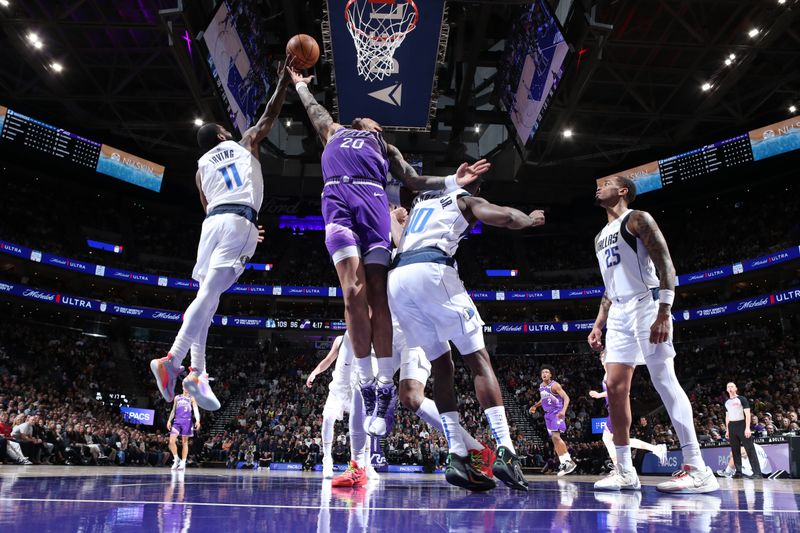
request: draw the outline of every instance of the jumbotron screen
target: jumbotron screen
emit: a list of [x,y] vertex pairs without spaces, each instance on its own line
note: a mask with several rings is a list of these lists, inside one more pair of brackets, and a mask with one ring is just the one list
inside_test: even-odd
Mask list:
[[789,119],[776,123],[660,160],[647,163],[624,171],[597,179],[598,186],[603,180],[613,176],[624,176],[636,182],[637,194],[641,194],[662,188],[671,184],[683,182],[714,173],[722,169],[732,168],[753,161],[757,161],[794,150],[800,149],[800,115]]
[[0,142],[9,143],[22,148],[46,154],[70,164],[77,165],[156,192],[160,191],[165,167],[110,146],[89,139],[4,107],[0,105]]

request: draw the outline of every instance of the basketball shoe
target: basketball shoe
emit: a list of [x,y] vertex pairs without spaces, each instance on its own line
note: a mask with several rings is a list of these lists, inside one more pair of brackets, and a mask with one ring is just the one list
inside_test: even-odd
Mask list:
[[201,373],[194,369],[190,368],[190,374],[182,381],[185,388],[196,401],[199,407],[207,411],[215,411],[222,406],[210,387],[208,375],[205,371]]
[[488,491],[496,487],[496,483],[473,465],[468,456],[462,457],[451,452],[448,455],[445,470],[445,477],[447,482],[453,485],[464,488],[471,491],[478,492]]
[[496,458],[492,466],[494,476],[502,481],[510,488],[517,490],[528,491],[528,483],[524,476],[518,457],[508,448],[504,446],[498,446],[496,454]]
[[638,490],[642,487],[635,469],[627,469],[618,465],[615,469],[610,472],[606,477],[594,483],[594,490],[614,491],[627,490]]
[[393,382],[388,383],[379,383],[376,392],[376,405],[374,415],[367,430],[368,434],[375,437],[383,437],[391,431],[398,397],[397,389]]
[[168,353],[166,357],[151,360],[150,365],[151,371],[156,379],[157,386],[163,398],[168,402],[173,402],[175,394],[174,391],[177,378],[185,368],[181,366],[176,369],[173,363],[173,355]]
[[567,475],[573,472],[577,467],[577,465],[571,458],[563,463],[559,466],[559,470],[556,476],[561,477]]
[[376,381],[373,379],[372,381],[365,383],[360,383],[360,390],[363,400],[365,418],[363,422],[364,430],[369,435],[369,428],[374,416],[376,405]]
[[468,450],[469,455],[472,466],[482,472],[489,478],[493,478],[492,465],[497,457],[490,448],[485,447],[480,450],[474,449]]
[[684,464],[681,470],[674,472],[671,479],[657,485],[657,490],[665,493],[682,494],[699,494],[717,491],[720,487],[718,482],[711,468],[707,466],[701,469],[689,464]]
[[351,461],[346,471],[342,474],[334,478],[331,483],[332,487],[360,487],[366,485],[367,481],[367,477],[365,469],[358,466],[358,465],[355,461]]

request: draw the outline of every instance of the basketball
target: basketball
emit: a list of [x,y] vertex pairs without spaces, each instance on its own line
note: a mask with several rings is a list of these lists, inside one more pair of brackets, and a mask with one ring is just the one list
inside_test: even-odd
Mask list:
[[297,69],[307,69],[315,65],[318,60],[320,53],[318,44],[314,38],[305,34],[299,34],[294,36],[288,41],[286,49],[287,56],[290,60],[294,58],[293,67]]

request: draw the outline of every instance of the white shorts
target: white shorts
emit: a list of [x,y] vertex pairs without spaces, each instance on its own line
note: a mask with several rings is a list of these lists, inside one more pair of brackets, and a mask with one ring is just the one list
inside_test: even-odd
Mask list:
[[431,369],[431,364],[427,359],[424,351],[419,347],[415,347],[409,348],[405,334],[397,321],[393,316],[393,360],[395,368],[399,368],[400,372],[400,381],[411,379],[415,380],[425,385],[430,377]]
[[448,340],[453,343],[463,355],[475,352],[485,347],[482,328],[483,322],[469,295],[463,285],[455,268],[437,263],[425,262],[401,266],[390,271],[388,281],[388,292],[390,308],[407,337],[408,345],[421,347],[429,362],[450,351]]
[[243,217],[232,213],[226,213],[208,217],[203,221],[198,249],[196,265],[193,270],[192,277],[199,282],[203,280],[211,268],[233,267],[238,277],[244,270],[245,266],[253,255],[257,246],[258,231],[255,225]]
[[659,306],[659,302],[652,297],[652,293],[648,292],[622,303],[614,303],[610,306],[607,323],[606,342],[606,363],[618,363],[634,366],[657,360],[662,361],[675,356],[675,352],[672,341],[672,330],[667,341],[659,344],[651,344],[649,340],[651,327],[656,318]]
[[331,389],[327,397],[322,414],[323,418],[328,419],[342,420],[345,412],[349,412],[353,391],[352,386],[340,389]]

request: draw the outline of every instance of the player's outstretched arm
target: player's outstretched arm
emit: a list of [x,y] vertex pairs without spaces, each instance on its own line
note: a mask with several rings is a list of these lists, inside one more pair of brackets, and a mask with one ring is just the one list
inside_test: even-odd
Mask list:
[[674,290],[676,283],[676,273],[665,238],[651,215],[644,211],[634,210],[630,217],[627,226],[629,231],[642,240],[658,272],[660,281],[659,308],[656,320],[651,327],[650,343],[657,344],[668,340],[671,327],[671,309],[674,298]]
[[316,131],[324,144],[326,144],[329,138],[337,129],[342,128],[340,124],[334,122],[331,116],[325,107],[318,103],[308,87],[308,83],[310,83],[314,76],[305,77],[289,66],[288,71],[297,93]]
[[267,105],[263,114],[255,125],[247,129],[244,133],[240,144],[249,150],[257,157],[258,155],[258,145],[268,134],[279,115],[283,106],[290,77],[286,75],[287,67],[284,63],[279,70],[280,72],[276,89]]
[[600,351],[603,349],[602,338],[602,330],[607,321],[608,315],[612,302],[604,292],[600,305],[597,317],[587,340],[591,348],[596,351]]
[[516,230],[540,226],[545,223],[545,216],[543,210],[535,210],[528,215],[514,208],[492,204],[482,198],[469,196],[464,196],[458,199],[460,209],[469,222],[477,220],[492,226]]
[[332,343],[332,347],[326,357],[315,367],[306,380],[306,386],[310,388],[312,386],[316,376],[326,371],[337,358],[339,350],[343,337],[339,337]]
[[470,165],[463,163],[454,175],[445,177],[437,176],[420,176],[413,167],[406,161],[397,147],[387,143],[387,153],[392,175],[401,181],[405,186],[414,191],[431,190],[453,190],[468,185],[490,169],[492,165],[487,160],[482,159]]

